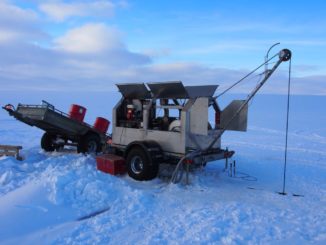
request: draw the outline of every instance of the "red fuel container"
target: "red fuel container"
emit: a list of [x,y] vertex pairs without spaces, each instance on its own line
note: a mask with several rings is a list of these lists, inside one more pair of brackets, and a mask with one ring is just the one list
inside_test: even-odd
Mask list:
[[107,131],[109,127],[110,123],[110,121],[106,119],[101,117],[97,117],[94,124],[94,128],[98,130],[100,132],[105,134]]
[[69,117],[76,120],[80,122],[83,122],[86,112],[86,108],[82,106],[74,104],[72,104],[69,112]]
[[125,160],[124,158],[113,154],[105,154],[96,157],[97,165],[97,169],[103,172],[108,173],[112,175],[121,175],[126,173],[126,169]]

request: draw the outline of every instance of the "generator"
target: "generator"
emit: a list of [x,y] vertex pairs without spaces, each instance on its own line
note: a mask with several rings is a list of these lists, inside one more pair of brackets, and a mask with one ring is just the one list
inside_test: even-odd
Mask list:
[[[161,163],[177,164],[182,157],[199,149],[204,151],[216,136],[221,132],[225,123],[244,102],[244,100],[235,100],[222,111],[213,96],[218,86],[216,85],[184,86],[181,81],[169,81],[171,82],[148,83],[116,84],[123,98],[113,107],[112,120],[112,146],[117,153],[125,156],[128,173],[132,178],[139,180],[148,180],[156,177]],[[219,138],[209,150],[190,160],[195,165],[204,165],[208,162],[232,157],[233,152],[221,148],[221,142]],[[247,131],[247,107],[234,119],[233,124],[229,126],[227,130]],[[209,113],[214,113],[215,122],[209,122]]]

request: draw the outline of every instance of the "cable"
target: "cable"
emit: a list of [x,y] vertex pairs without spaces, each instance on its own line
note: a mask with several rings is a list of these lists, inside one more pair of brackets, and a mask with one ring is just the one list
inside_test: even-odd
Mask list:
[[[258,86],[261,80],[261,78],[264,73],[259,74],[256,76],[260,76],[259,77],[256,83],[256,88]],[[254,101],[254,96],[251,101],[248,103],[248,107],[252,107],[250,106],[252,105]]]
[[271,60],[277,56],[279,54],[275,54],[275,55],[263,63],[255,69],[253,70],[245,76],[232,85],[221,93],[214,98],[218,98],[227,92],[235,86],[251,75],[259,69],[266,64]]
[[[286,58],[291,55],[290,51],[288,50],[282,50],[279,55],[279,59],[272,69],[268,71],[263,79],[254,89],[247,97],[247,98],[244,102],[239,108],[236,112],[227,123],[226,122],[224,128],[220,130],[217,136],[215,137],[207,148],[206,151],[212,148],[213,146],[216,142],[218,140],[231,124],[232,122],[241,112],[248,104],[250,101],[256,94],[259,90],[266,82],[269,78],[275,71],[280,64],[284,61],[287,61]],[[275,57],[275,55],[271,58]]]
[[290,99],[290,94],[291,76],[291,60],[293,59],[290,59],[289,62],[289,68],[288,81],[288,85],[287,102],[287,109],[286,126],[286,131],[285,144],[284,161],[283,186],[283,190],[281,194],[285,195],[285,188],[286,176],[287,158],[288,137],[288,127],[289,123]]
[[179,183],[182,179],[184,172],[183,166],[180,170],[180,164],[178,164],[172,174],[172,176],[170,180],[170,183]]
[[[172,174],[172,176],[170,180],[170,183],[175,183],[173,184],[180,182],[183,176],[183,171],[184,171],[183,167],[180,171],[180,166],[182,165],[184,160],[185,160],[187,155],[183,157],[182,157],[177,164],[175,169]],[[179,171],[180,173],[178,177],[178,175]]]

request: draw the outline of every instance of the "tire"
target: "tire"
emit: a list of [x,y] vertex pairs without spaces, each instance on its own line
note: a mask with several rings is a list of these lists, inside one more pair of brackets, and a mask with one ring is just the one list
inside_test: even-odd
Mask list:
[[97,135],[93,134],[87,134],[86,136],[81,139],[78,143],[77,148],[78,153],[96,153],[101,151],[101,146],[100,139]]
[[158,165],[156,164],[152,165],[152,161],[146,153],[145,150],[140,147],[135,146],[131,149],[127,155],[126,162],[128,174],[133,179],[142,181],[143,180],[149,180],[154,179],[157,175],[158,169]]
[[41,140],[41,147],[44,151],[49,152],[53,152],[55,150],[55,146],[53,142],[53,140],[54,140],[56,136],[49,133],[45,132],[42,137]]
[[155,162],[152,162],[151,171],[150,175],[149,176],[149,180],[151,180],[157,177],[159,170],[159,164]]

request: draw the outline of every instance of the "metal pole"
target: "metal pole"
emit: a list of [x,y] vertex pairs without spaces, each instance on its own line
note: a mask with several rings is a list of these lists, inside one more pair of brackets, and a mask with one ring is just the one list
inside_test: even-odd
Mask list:
[[[224,171],[226,171],[228,167],[228,157],[226,157],[225,160],[225,166]],[[226,149],[226,152],[228,152],[228,146]]]
[[284,161],[283,179],[283,185],[282,192],[279,192],[279,194],[284,195],[288,194],[285,191],[286,176],[287,158],[288,137],[289,116],[290,98],[290,94],[291,76],[291,60],[290,58],[289,69],[289,75],[288,86],[287,103],[287,111],[286,128],[286,133],[285,144]]
[[273,44],[269,49],[266,54],[265,59],[265,77],[267,75],[268,71],[268,61],[267,63],[268,59],[269,53],[273,47],[274,47],[280,44],[280,42]]
[[233,175],[235,178],[236,172],[236,162],[234,159],[233,164]]

